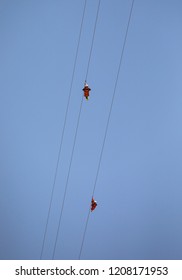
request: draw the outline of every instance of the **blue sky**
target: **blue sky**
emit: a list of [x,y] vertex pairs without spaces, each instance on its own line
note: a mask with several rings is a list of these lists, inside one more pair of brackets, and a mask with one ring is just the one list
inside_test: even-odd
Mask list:
[[[182,259],[182,225],[181,221],[182,205],[181,201],[182,193],[182,132],[181,128],[182,112],[182,63],[182,4],[180,0],[164,0],[157,1],[135,0],[128,36],[116,90],[114,102],[95,192],[98,207],[90,216],[81,257],[83,259]],[[0,0],[0,135],[0,259],[39,259],[42,245],[56,164],[70,87],[84,4],[84,0],[22,1]],[[92,90],[88,102],[84,100],[80,119],[59,234],[55,255],[55,259],[78,259],[81,244],[91,198],[112,97],[131,4],[130,0],[101,0],[99,14],[87,81]],[[98,0],[88,0],[85,13],[66,126],[43,255],[43,259],[51,259],[57,230],[76,127],[92,39]]]

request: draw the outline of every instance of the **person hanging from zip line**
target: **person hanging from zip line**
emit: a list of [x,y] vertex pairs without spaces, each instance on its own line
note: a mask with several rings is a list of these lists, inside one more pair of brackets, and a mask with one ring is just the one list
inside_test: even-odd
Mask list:
[[96,202],[92,196],[91,205],[91,211],[92,213],[93,209],[94,211],[97,206],[97,200]]
[[84,91],[84,96],[86,99],[87,101],[89,98],[89,91],[91,91],[91,90],[85,80],[84,87],[82,90]]

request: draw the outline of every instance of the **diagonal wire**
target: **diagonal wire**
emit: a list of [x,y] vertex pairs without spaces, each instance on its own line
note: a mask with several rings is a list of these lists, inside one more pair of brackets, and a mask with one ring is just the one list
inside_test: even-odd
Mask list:
[[[74,152],[77,136],[79,125],[81,113],[82,112],[83,96],[82,96],[79,113],[77,123],[76,131],[75,133],[73,146],[70,161],[70,163],[67,176],[65,189],[63,197],[63,203],[62,203],[60,215],[58,225],[54,247],[53,252],[52,259],[54,259],[56,250],[57,242],[59,234],[60,228],[63,212],[63,210],[65,202],[68,185],[69,179],[72,163]],[[90,64],[93,47],[95,35],[97,23],[101,0],[99,0],[96,17],[95,21],[94,28],[91,45],[88,62],[87,66],[85,82],[87,80]]]
[[54,259],[56,248],[59,232],[60,227],[62,218],[63,210],[65,202],[66,195],[67,191],[68,184],[71,168],[74,152],[76,141],[77,135],[79,124],[82,108],[83,100],[83,95],[82,97],[78,118],[76,130],[74,140],[71,156],[68,172],[66,183],[66,185],[63,198],[63,203],[62,203],[60,215],[58,225],[58,230],[57,230],[55,242],[53,252],[52,259]]
[[92,39],[90,52],[88,62],[86,73],[85,81],[87,80],[89,69],[91,57],[93,48],[94,41],[96,29],[98,18],[100,7],[101,0],[99,0],[97,11],[96,16],[94,28],[93,35]]
[[50,215],[51,207],[52,207],[53,195],[54,193],[57,176],[59,163],[60,161],[60,157],[62,149],[64,135],[66,124],[68,112],[70,101],[72,90],[73,83],[75,72],[78,55],[78,52],[80,44],[81,35],[82,31],[83,23],[86,7],[87,0],[85,0],[83,11],[80,28],[77,46],[76,52],[73,69],[70,87],[68,100],[66,110],[63,127],[62,132],[59,149],[58,154],[55,171],[53,182],[52,190],[51,195],[48,212],[45,229],[43,239],[42,247],[40,257],[41,260],[42,258],[43,252],[45,244],[45,240],[47,232]]
[[[134,0],[132,0],[132,2],[129,16],[127,26],[123,45],[119,62],[119,64],[115,82],[113,94],[111,103],[108,117],[106,125],[106,127],[103,142],[99,159],[99,161],[96,176],[92,193],[92,198],[94,195],[94,194],[96,186],[99,173],[100,169],[101,162],[105,144],[106,139],[108,130],[109,123],[111,115],[113,105],[116,92],[117,85],[120,71],[122,62],[127,39],[129,27],[131,19],[134,4]],[[87,218],[83,236],[81,247],[79,254],[79,260],[81,257],[81,255],[85,238],[86,233],[89,219],[90,215],[90,207],[89,210]]]

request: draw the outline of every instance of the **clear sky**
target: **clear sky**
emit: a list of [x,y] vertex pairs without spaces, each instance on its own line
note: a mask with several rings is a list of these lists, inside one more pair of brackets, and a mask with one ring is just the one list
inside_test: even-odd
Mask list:
[[[81,257],[83,259],[182,259],[182,77],[182,0],[135,0],[124,54],[119,77],[99,173],[94,195],[99,207],[90,215]],[[0,259],[39,259],[47,217],[60,142],[70,87],[84,4],[84,0],[30,0],[0,0],[0,191]],[[55,255],[55,259],[78,259],[81,244],[91,198],[112,97],[131,4],[131,0],[101,0],[101,2],[87,81],[91,89],[89,102],[84,99],[80,119],[58,239]],[[88,0],[86,8],[65,131],[43,255],[43,259],[51,259],[56,236],[75,133],[90,50],[97,8],[98,0]]]

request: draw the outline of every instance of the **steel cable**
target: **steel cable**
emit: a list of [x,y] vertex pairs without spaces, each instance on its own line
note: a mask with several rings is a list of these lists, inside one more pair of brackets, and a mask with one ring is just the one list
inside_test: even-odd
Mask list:
[[[120,71],[121,66],[123,59],[124,52],[128,34],[129,27],[131,19],[134,4],[134,0],[132,0],[129,16],[127,24],[126,32],[125,34],[123,46],[121,52],[118,69],[114,86],[113,94],[109,111],[109,113],[106,125],[105,132],[103,140],[103,145],[102,143],[101,151],[99,159],[98,166],[95,179],[94,185],[92,193],[92,198],[94,195],[94,194],[97,182],[100,169],[101,162],[103,154],[104,148],[108,130],[109,123],[111,115],[113,105],[116,92],[117,85]],[[90,215],[90,206],[89,209],[86,222],[82,240],[81,246],[79,254],[79,260],[81,257],[82,251],[85,238],[88,225],[88,223]]]
[[48,226],[52,204],[55,187],[57,176],[60,159],[60,157],[62,149],[63,142],[65,130],[67,118],[69,107],[72,90],[73,83],[75,72],[78,55],[82,30],[84,17],[85,13],[87,0],[85,0],[84,5],[81,22],[79,33],[78,40],[75,57],[73,68],[69,93],[66,110],[65,114],[63,127],[61,137],[59,149],[58,154],[55,171],[52,188],[50,201],[49,206],[46,223],[43,239],[42,247],[41,250],[40,259],[42,259],[45,242]]
[[[79,113],[78,116],[76,129],[74,139],[73,146],[71,154],[70,162],[67,176],[65,189],[63,197],[63,201],[61,209],[60,214],[58,225],[58,229],[57,229],[55,242],[53,252],[52,259],[54,259],[55,255],[58,238],[60,229],[63,212],[66,196],[68,185],[71,168],[73,159],[74,152],[76,141],[79,125],[81,113],[82,112],[83,96],[82,96]],[[100,5],[101,0],[99,0],[95,21],[93,34],[92,38],[90,51],[89,56],[86,73],[85,80],[86,81],[87,79],[90,65],[91,57],[93,49],[95,35],[98,18],[99,13]]]

